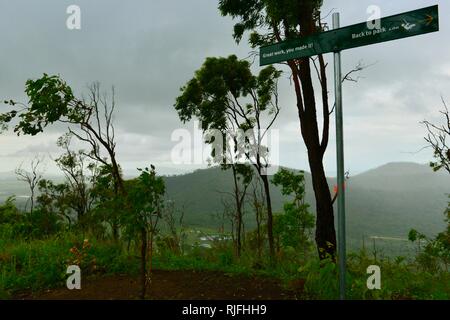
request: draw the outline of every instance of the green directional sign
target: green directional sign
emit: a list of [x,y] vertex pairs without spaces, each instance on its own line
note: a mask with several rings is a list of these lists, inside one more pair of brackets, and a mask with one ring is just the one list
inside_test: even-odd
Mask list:
[[380,28],[370,25],[366,22],[357,24],[296,39],[289,40],[260,48],[260,66],[296,59],[363,46],[434,32],[439,31],[439,24],[438,5],[433,6],[380,19]]

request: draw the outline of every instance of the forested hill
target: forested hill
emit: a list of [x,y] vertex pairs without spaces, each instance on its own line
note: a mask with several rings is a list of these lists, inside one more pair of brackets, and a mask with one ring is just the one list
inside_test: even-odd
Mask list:
[[[351,177],[347,184],[347,228],[350,240],[361,241],[362,237],[378,236],[406,238],[408,232],[412,227],[432,236],[444,229],[444,212],[448,199],[446,193],[450,191],[450,177],[444,172],[434,173],[429,166],[412,163],[392,163]],[[165,177],[168,196],[180,205],[185,205],[186,211],[186,222],[193,225],[217,227],[219,223],[217,216],[223,212],[222,198],[228,196],[223,192],[232,191],[232,177],[230,171],[223,171],[218,168],[210,168],[179,176]],[[282,209],[283,198],[278,188],[272,187],[272,193],[274,210],[278,211]],[[314,200],[310,173],[305,173],[307,188],[306,194],[307,200],[313,206]],[[252,227],[254,218],[249,212],[246,220],[248,227]],[[335,179],[330,179],[330,187],[335,186]]]
[[[444,230],[444,218],[443,214],[448,199],[446,193],[450,191],[450,177],[444,172],[435,173],[426,165],[410,163],[392,163],[351,177],[347,184],[347,226],[348,236],[351,243],[361,243],[363,237],[367,238],[372,236],[406,238],[409,230],[414,228],[429,235],[433,235]],[[218,217],[223,213],[223,198],[230,197],[226,193],[232,191],[232,178],[231,171],[224,171],[218,168],[210,168],[183,175],[165,177],[168,199],[174,200],[178,207],[185,206],[185,222],[191,226],[217,228],[222,223]],[[4,201],[11,194],[17,195],[19,204],[28,195],[26,185],[17,181],[13,174],[0,174],[0,201]],[[278,188],[272,187],[272,194],[274,210],[280,212],[284,200]],[[309,173],[305,173],[307,187],[306,196],[314,211],[314,196],[311,184],[311,177]],[[255,219],[249,210],[246,215],[246,230],[253,228]],[[335,179],[330,179],[330,187],[335,186]]]

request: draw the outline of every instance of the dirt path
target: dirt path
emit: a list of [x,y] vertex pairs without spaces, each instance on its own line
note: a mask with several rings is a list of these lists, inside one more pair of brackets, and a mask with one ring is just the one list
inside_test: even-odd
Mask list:
[[[276,280],[262,278],[239,276],[231,276],[220,272],[170,271],[154,271],[148,294],[148,299],[163,300],[238,300],[273,300],[296,299],[296,290],[285,290]],[[117,275],[85,280],[82,284],[82,289],[72,291],[65,288],[56,289],[32,295],[28,294],[17,295],[16,299],[75,300],[119,300],[138,299],[140,288],[139,278],[125,275]]]

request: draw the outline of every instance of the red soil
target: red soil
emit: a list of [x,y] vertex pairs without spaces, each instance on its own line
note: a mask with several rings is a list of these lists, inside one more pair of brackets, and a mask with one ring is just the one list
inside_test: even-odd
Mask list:
[[[147,299],[164,300],[277,300],[296,299],[302,288],[302,283],[293,283],[291,289],[285,289],[276,280],[264,278],[228,275],[220,272],[194,271],[157,271],[153,272],[151,283],[148,290]],[[116,275],[87,279],[82,283],[82,290],[69,290],[65,287],[34,294],[20,294],[14,299],[67,300],[127,300],[139,298],[140,288],[139,278],[126,275]]]

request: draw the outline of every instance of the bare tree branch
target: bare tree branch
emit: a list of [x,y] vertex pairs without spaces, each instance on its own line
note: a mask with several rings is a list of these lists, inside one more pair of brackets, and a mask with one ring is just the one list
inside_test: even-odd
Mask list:
[[30,214],[33,214],[35,203],[35,198],[36,188],[43,177],[43,172],[40,168],[43,162],[43,157],[37,156],[30,162],[30,170],[23,169],[23,163],[14,171],[19,181],[23,181],[23,182],[27,183],[30,191],[30,197],[27,203],[30,202]]
[[426,128],[428,132],[426,137],[424,138],[428,145],[432,147],[436,161],[437,162],[431,162],[431,165],[436,172],[442,168],[444,168],[450,174],[450,152],[447,140],[450,135],[450,117],[448,108],[446,103],[443,97],[441,97],[444,109],[439,112],[444,116],[446,122],[440,125],[434,124],[426,120],[421,122]]

